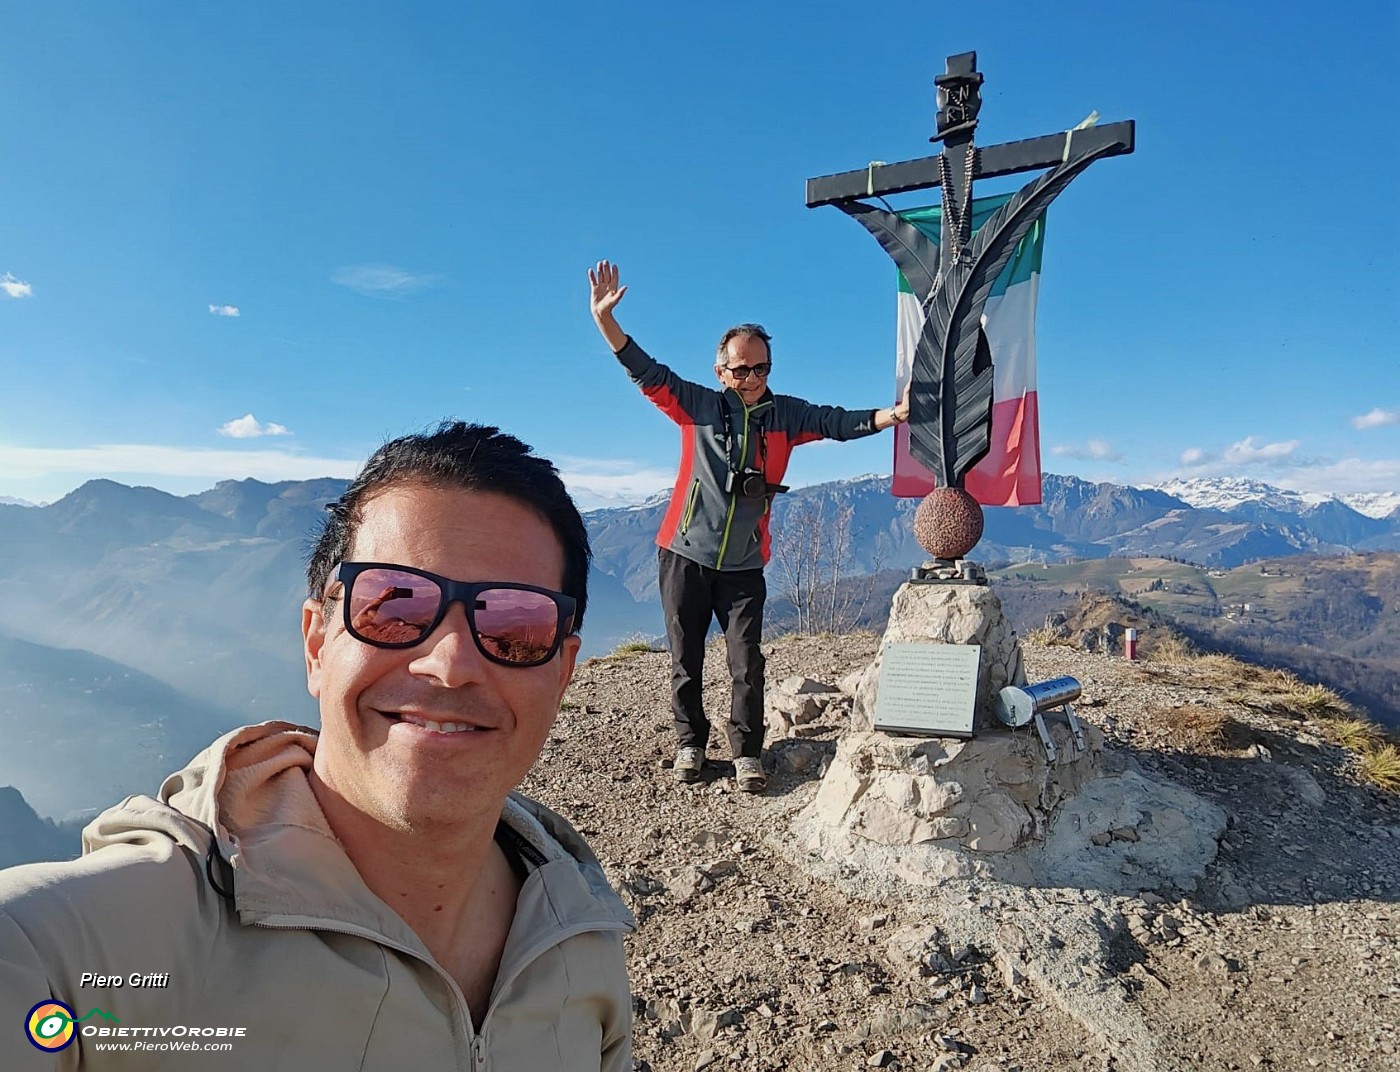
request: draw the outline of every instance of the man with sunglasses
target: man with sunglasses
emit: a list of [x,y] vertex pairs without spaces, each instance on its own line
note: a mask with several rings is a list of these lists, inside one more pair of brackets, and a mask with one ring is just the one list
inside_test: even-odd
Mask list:
[[740,324],[724,332],[713,364],[720,391],[684,379],[646,353],[619,325],[613,311],[625,293],[616,265],[601,260],[589,272],[591,313],[603,337],[641,392],[681,428],[681,464],[657,538],[660,591],[672,664],[672,711],[679,745],[673,768],[677,780],[693,784],[701,777],[710,729],[702,704],[702,674],[705,638],[713,618],[723,627],[733,686],[728,734],[739,789],[760,793],[767,784],[762,764],[764,660],[760,647],[766,587],[763,570],[770,556],[769,516],[773,494],[786,490],[781,483],[793,447],[821,439],[847,440],[868,436],[908,419],[908,395],[894,407],[853,411],[771,393],[768,382],[772,367],[770,337],[759,324]]
[[542,751],[574,669],[591,555],[584,524],[552,465],[498,429],[457,422],[381,446],[330,512],[309,561],[302,627],[308,688],[320,703],[320,732],[280,722],[244,727],[223,737],[149,797],[132,797],[88,825],[80,860],[0,871],[0,1012],[17,1020],[32,1005],[24,1030],[0,1037],[0,1068],[163,1068],[169,1041],[229,1042],[229,1054],[199,1054],[198,1067],[631,1071],[631,999],[621,938],[634,922],[584,842],[561,817],[512,791]]

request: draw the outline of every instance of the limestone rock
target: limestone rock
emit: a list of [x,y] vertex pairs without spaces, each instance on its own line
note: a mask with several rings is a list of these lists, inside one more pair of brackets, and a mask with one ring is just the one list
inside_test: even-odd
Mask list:
[[[1022,847],[1043,834],[1056,808],[1094,774],[1103,738],[1094,726],[1084,727],[1091,747],[1083,753],[1075,752],[1068,726],[1051,724],[1063,760],[1051,766],[1037,737],[1024,732],[991,731],[972,739],[896,737],[875,731],[847,734],[841,741],[815,798],[799,817],[801,822],[839,832],[845,840],[895,847],[923,845],[982,853],[1003,853]],[[935,872],[947,872],[946,862],[932,867]]]
[[[1188,892],[1218,851],[1218,839],[1226,827],[1225,811],[1176,784],[1155,781],[1130,765],[1120,770],[1112,770],[1080,789],[1075,797],[1065,803],[1044,843],[1025,854],[1033,872],[1048,884],[1102,889],[1107,891],[1134,892],[1169,885]],[[1095,835],[1110,832],[1110,840],[1098,848],[1088,849]],[[1137,840],[1124,840],[1111,835],[1120,830],[1134,833]]]
[[[1059,758],[1051,764],[1033,729],[1009,730],[991,721],[991,700],[1004,685],[1026,683],[1018,644],[991,589],[973,585],[907,585],[898,590],[880,650],[856,686],[850,731],[839,742],[814,799],[794,818],[794,831],[808,851],[851,868],[882,870],[915,884],[933,886],[952,879],[982,876],[1012,883],[1075,886],[1130,893],[1165,884],[1189,891],[1215,852],[1225,813],[1182,787],[1151,780],[1121,753],[1105,764],[1102,730],[1082,722],[1087,747],[1080,750],[1062,712],[1047,712],[1043,718]],[[973,739],[896,737],[872,729],[882,656],[889,644],[910,640],[982,646]],[[1319,792],[1298,777],[1292,787],[1304,800],[1315,800]]]
[[767,689],[765,697],[765,722],[773,737],[802,735],[797,729],[822,721],[835,702],[845,700],[840,690],[833,686],[803,676],[792,676]]
[[777,769],[786,773],[801,774],[820,766],[825,753],[822,748],[807,741],[793,740],[773,747],[772,751]]
[[1301,803],[1315,807],[1323,805],[1327,798],[1323,789],[1307,770],[1297,766],[1282,764],[1277,767],[1277,776],[1289,785],[1291,791]]
[[854,694],[855,698],[850,722],[852,730],[869,730],[873,725],[883,652],[890,644],[920,641],[981,646],[974,731],[993,726],[992,703],[1000,689],[1009,684],[1026,684],[1017,638],[1002,610],[1000,601],[990,587],[964,584],[907,584],[903,585],[894,595],[889,621],[877,656],[861,677]]

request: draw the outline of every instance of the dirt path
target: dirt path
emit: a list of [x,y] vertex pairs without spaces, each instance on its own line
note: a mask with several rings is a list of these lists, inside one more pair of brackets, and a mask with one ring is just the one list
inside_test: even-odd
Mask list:
[[[789,818],[812,797],[840,727],[803,742],[769,742],[773,782],[761,798],[735,792],[723,733],[715,730],[704,780],[696,786],[677,785],[664,765],[672,756],[667,656],[658,652],[594,661],[580,669],[550,743],[523,789],[563,813],[585,833],[641,922],[628,950],[638,1014],[634,1042],[639,1069],[869,1069],[1066,1072],[1070,1070],[1316,1068],[1381,1072],[1399,1067],[1396,1003],[1400,995],[1400,811],[1395,801],[1352,780],[1344,754],[1292,716],[1250,708],[1190,667],[1136,663],[1028,644],[1025,653],[1032,680],[1071,673],[1085,686],[1080,713],[1154,777],[1175,780],[1226,809],[1231,819],[1218,856],[1194,891],[1154,890],[1130,898],[1077,890],[1023,890],[983,883],[939,897],[877,877],[810,866],[788,835]],[[770,684],[796,673],[834,684],[870,661],[877,638],[788,638],[767,646]],[[1229,733],[1203,746],[1178,729],[1194,709],[1229,710]],[[728,708],[722,652],[713,648],[707,660],[706,707],[713,719]],[[1016,961],[1017,947],[1042,950]]]

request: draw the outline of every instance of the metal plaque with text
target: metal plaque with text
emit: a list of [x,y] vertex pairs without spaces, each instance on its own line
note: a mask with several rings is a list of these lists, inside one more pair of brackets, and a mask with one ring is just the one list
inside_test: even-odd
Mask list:
[[876,730],[931,736],[971,737],[973,733],[981,646],[930,642],[892,643],[883,650],[873,725]]

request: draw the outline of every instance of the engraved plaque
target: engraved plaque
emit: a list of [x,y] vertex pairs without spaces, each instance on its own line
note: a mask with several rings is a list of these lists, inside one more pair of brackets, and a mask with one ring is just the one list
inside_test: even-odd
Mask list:
[[981,646],[925,642],[892,643],[883,650],[873,725],[876,730],[928,736],[972,737]]

